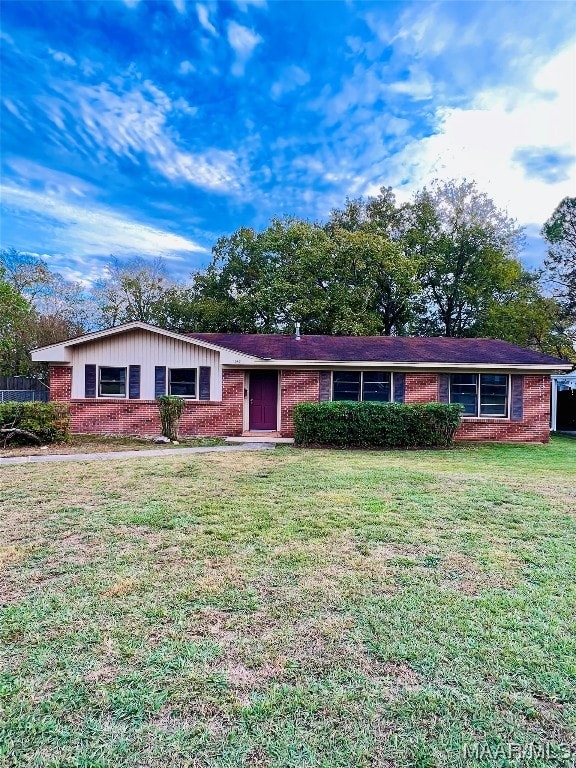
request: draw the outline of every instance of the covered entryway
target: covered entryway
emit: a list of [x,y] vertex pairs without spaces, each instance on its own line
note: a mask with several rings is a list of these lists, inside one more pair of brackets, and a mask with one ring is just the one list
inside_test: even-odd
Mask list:
[[278,371],[251,371],[249,375],[249,431],[277,431],[278,384]]
[[571,373],[566,375],[560,375],[552,376],[552,410],[551,427],[552,431],[557,431],[576,432],[576,373]]

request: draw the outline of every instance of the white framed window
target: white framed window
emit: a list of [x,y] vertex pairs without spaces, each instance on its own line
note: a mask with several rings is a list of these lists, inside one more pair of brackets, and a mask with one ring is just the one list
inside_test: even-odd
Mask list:
[[334,371],[332,375],[332,400],[337,401],[345,400],[350,401],[390,402],[392,398],[392,373],[382,371]]
[[127,367],[123,367],[99,366],[98,389],[98,397],[115,397],[126,398]]
[[510,387],[509,374],[487,374],[459,373],[450,375],[450,402],[460,404],[464,407],[463,416],[491,418],[509,418],[509,397]]
[[168,394],[190,399],[197,399],[197,385],[198,377],[196,368],[170,368],[168,371]]

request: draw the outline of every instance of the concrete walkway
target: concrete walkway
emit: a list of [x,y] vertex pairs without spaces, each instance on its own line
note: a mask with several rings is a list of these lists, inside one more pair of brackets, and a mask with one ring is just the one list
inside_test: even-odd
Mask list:
[[184,455],[217,452],[227,452],[254,451],[274,449],[274,443],[241,443],[228,446],[198,447],[187,448],[136,450],[128,451],[114,451],[98,453],[79,454],[55,454],[0,458],[0,466],[12,464],[80,461],[91,461],[156,457]]

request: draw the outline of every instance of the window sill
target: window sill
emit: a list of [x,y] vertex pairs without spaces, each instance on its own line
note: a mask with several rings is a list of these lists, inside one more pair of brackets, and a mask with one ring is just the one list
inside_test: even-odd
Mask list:
[[489,421],[498,423],[502,422],[506,422],[511,420],[509,416],[504,417],[488,416],[462,416],[462,421],[473,422],[489,422]]

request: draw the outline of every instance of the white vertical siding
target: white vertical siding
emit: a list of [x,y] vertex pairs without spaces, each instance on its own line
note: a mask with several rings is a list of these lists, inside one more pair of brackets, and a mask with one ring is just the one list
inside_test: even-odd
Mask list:
[[154,399],[154,368],[160,365],[170,368],[189,368],[203,366],[211,366],[211,400],[222,400],[222,373],[219,353],[196,345],[151,332],[140,330],[135,330],[86,343],[73,347],[72,360],[73,371],[72,380],[72,398],[84,398],[84,364],[94,364],[98,366],[118,366],[141,365],[141,384],[140,395],[141,399]]

